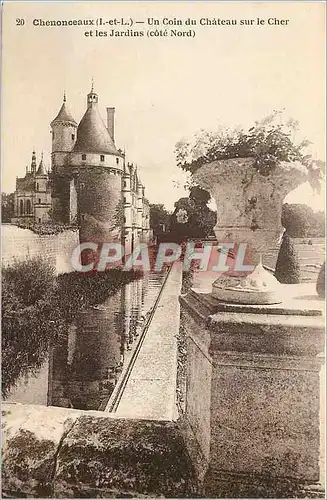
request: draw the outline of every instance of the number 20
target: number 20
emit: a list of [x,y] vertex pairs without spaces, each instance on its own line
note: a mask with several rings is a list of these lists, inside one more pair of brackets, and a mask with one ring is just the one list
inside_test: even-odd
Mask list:
[[24,26],[25,22],[25,21],[26,20],[17,18],[16,21],[16,26]]

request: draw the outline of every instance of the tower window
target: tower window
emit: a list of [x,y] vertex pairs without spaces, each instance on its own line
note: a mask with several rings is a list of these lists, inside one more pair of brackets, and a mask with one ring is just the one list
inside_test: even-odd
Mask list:
[[82,160],[86,160],[86,154],[82,154]]
[[38,202],[40,205],[41,203],[41,199],[39,197]]
[[71,138],[74,142],[75,138],[75,135],[73,134],[72,133]]
[[125,188],[127,185],[126,181],[123,181],[123,187]]
[[100,155],[100,161],[103,162],[105,161],[105,156],[104,155]]
[[119,159],[120,158],[116,157],[116,164],[119,165]]
[[56,133],[52,132],[52,140],[56,139],[55,138],[55,134]]

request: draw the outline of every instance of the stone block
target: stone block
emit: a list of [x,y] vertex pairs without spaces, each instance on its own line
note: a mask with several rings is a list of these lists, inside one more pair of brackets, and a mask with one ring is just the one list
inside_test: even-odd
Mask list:
[[64,409],[14,404],[7,404],[2,407],[2,491],[22,495],[28,495],[34,497],[52,497],[52,488],[55,471],[57,453],[62,441],[73,425],[79,413]]
[[196,489],[192,466],[178,426],[175,422],[161,422],[153,420],[118,418],[111,414],[93,411],[89,412],[62,408],[8,404],[3,406],[3,452],[2,475],[2,497],[77,498],[170,497],[180,498],[193,497]]
[[192,473],[190,463],[182,440],[174,423],[138,420],[98,418],[83,416],[77,422],[63,443],[58,455],[57,468],[54,488],[55,498],[92,497],[112,498],[119,497],[183,497],[192,496]]

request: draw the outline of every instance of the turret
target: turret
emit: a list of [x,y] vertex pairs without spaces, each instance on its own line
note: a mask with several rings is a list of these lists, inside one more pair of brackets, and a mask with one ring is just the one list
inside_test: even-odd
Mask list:
[[41,157],[41,158],[37,172],[37,175],[40,176],[45,176],[43,175],[47,176],[47,175],[44,168],[43,157],[43,151]]
[[59,112],[55,119],[51,122],[52,144],[52,163],[54,168],[64,165],[65,160],[67,153],[71,152],[76,142],[76,134],[77,124],[67,108],[66,101],[66,96],[64,93],[63,103]]
[[35,175],[36,171],[36,153],[34,149],[32,153],[31,168],[31,172],[33,176]]

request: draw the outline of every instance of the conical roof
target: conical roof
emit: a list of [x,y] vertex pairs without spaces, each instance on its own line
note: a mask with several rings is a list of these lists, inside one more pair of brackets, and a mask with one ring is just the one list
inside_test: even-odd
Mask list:
[[56,122],[69,122],[74,124],[77,125],[77,123],[68,110],[66,104],[66,99],[64,96],[64,101],[58,114],[55,119],[51,122],[51,126]]
[[101,117],[96,105],[88,107],[77,129],[77,139],[73,151],[75,152],[96,153],[100,153],[116,155],[122,156],[121,155],[116,148]]
[[45,171],[43,161],[43,153],[39,164],[39,165],[38,169],[36,173],[38,174],[36,175],[45,175]]

